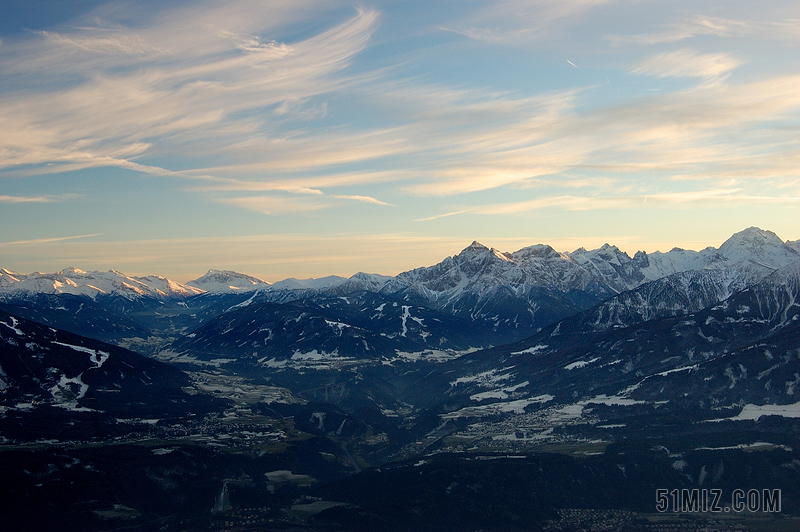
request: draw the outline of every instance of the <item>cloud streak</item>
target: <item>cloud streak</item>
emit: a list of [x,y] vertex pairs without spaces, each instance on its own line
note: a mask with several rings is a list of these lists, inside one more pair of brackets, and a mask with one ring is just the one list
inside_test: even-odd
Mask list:
[[684,49],[676,51],[665,53],[652,57],[641,63],[632,71],[636,73],[648,74],[660,77],[697,77],[709,79],[716,79],[727,75],[733,70],[740,66],[742,62],[726,54],[701,54],[688,49]]
[[461,214],[500,215],[516,214],[536,211],[540,209],[557,208],[570,211],[582,211],[616,209],[634,209],[666,207],[694,204],[700,202],[708,206],[728,206],[743,205],[755,202],[764,204],[787,205],[800,205],[800,196],[770,196],[743,194],[741,189],[712,189],[696,191],[631,195],[582,196],[568,195],[543,197],[527,201],[480,205],[466,209],[421,219],[415,221],[428,221]]
[[29,240],[25,240],[5,242],[0,242],[0,246],[27,245],[35,244],[34,245],[53,243],[58,242],[95,237],[103,235],[100,233],[92,233],[94,234],[89,234],[63,237],[47,238]]
[[0,195],[0,203],[20,204],[31,203],[53,203],[65,201],[75,198],[76,194],[69,194],[65,195],[60,195],[52,196],[54,195],[38,196],[20,196]]
[[395,206],[391,204],[384,202],[372,197],[359,195],[336,195],[334,196],[336,199],[351,200],[371,204],[379,205],[384,206]]

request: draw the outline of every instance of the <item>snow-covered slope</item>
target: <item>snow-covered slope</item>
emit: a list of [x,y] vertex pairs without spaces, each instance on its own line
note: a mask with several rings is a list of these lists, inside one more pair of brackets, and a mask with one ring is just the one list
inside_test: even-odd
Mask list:
[[199,278],[188,282],[187,285],[201,290],[207,292],[215,293],[238,292],[243,292],[261,289],[270,287],[271,284],[258,278],[244,274],[226,270],[218,270],[210,269],[206,274]]
[[201,289],[191,286],[181,284],[162,277],[155,276],[139,277],[130,277],[114,270],[106,272],[93,271],[89,272],[72,267],[53,273],[42,273],[20,274],[4,269],[0,270],[0,294],[27,293],[56,294],[69,294],[89,297],[93,299],[101,295],[115,295],[130,299],[145,297],[161,299],[184,298],[203,293]]
[[393,277],[376,274],[371,274],[360,272],[355,274],[345,281],[339,284],[334,285],[328,289],[329,294],[344,295],[355,292],[364,290],[377,293],[381,291],[385,287],[395,279]]
[[717,252],[712,255],[706,268],[733,269],[739,272],[748,283],[758,282],[773,271],[788,265],[800,259],[800,253],[791,247],[786,245],[775,233],[754,227],[751,227],[743,231],[736,233],[723,243]]
[[[696,312],[716,304],[749,287],[757,286],[766,279],[776,279],[777,272],[792,271],[800,265],[800,254],[784,244],[771,232],[751,228],[734,235],[718,249],[709,248],[695,255],[690,263],[702,259],[702,267],[681,271],[642,285],[632,290],[622,293],[583,313],[569,318],[562,325],[567,328],[590,328],[596,332],[614,327],[624,327],[654,319]],[[768,281],[767,286],[781,286],[780,281]],[[672,260],[670,266],[677,266]]]
[[319,290],[329,288],[345,282],[346,278],[334,275],[318,278],[300,279],[290,278],[277,282],[272,285],[272,290],[300,289],[298,290],[315,289]]

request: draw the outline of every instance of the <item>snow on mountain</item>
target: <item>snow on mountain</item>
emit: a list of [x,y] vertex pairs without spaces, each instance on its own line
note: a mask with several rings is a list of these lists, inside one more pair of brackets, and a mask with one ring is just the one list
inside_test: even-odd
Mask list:
[[733,235],[721,245],[707,267],[724,268],[733,268],[739,270],[750,282],[759,280],[775,270],[788,265],[795,261],[800,260],[800,253],[784,243],[775,233],[751,227]]
[[347,281],[346,278],[334,275],[318,278],[300,279],[290,278],[274,283],[271,287],[272,290],[283,290],[287,289],[291,290],[298,289],[315,289],[319,290],[333,287]]
[[128,350],[24,319],[0,310],[0,426],[0,433],[7,437],[25,440],[43,436],[67,439],[70,433],[80,439],[88,439],[93,434],[115,429],[119,418],[184,418],[188,412],[201,412],[210,405],[208,398],[191,395],[183,389],[191,385],[191,380],[179,370]]
[[360,272],[355,274],[345,281],[340,284],[335,285],[329,288],[326,292],[337,295],[344,295],[363,290],[378,293],[394,280],[394,277],[377,274],[371,274]]
[[246,292],[270,287],[271,284],[258,278],[244,274],[226,270],[218,270],[210,269],[206,274],[199,278],[188,282],[187,285],[211,293]]
[[[221,295],[259,291],[257,301],[281,303],[318,296],[345,296],[356,291],[368,291],[390,296],[406,304],[421,305],[490,326],[496,332],[504,331],[516,339],[605,301],[611,301],[600,322],[610,326],[662,316],[680,310],[690,312],[722,300],[734,292],[756,283],[777,269],[800,259],[799,243],[786,244],[772,232],[752,227],[733,235],[717,249],[710,247],[700,251],[688,251],[677,248],[665,253],[637,252],[632,258],[615,246],[607,244],[596,250],[579,249],[569,253],[562,253],[545,244],[529,246],[511,253],[490,249],[476,241],[456,255],[432,266],[414,269],[392,277],[360,272],[347,279],[338,276],[304,279],[291,278],[272,284],[251,276],[226,270],[213,270],[185,285],[157,276],[129,277],[119,272],[88,272],[72,268],[51,274],[36,273],[25,275],[0,269],[0,295],[29,294],[67,294],[92,297],[115,295],[134,302],[146,296],[158,299],[183,299],[206,292]],[[636,291],[615,302],[610,299],[631,291]],[[655,280],[661,284],[639,289]]]
[[663,278],[673,274],[702,268],[707,264],[710,255],[716,252],[715,248],[710,247],[700,251],[686,250],[676,247],[668,252],[657,251],[649,254],[640,250],[635,254],[634,259],[638,259],[639,269],[646,280],[645,282]]
[[[800,255],[785,244],[773,233],[755,228],[750,228],[732,236],[718,249],[708,248],[700,252],[687,253],[683,250],[674,250],[659,257],[661,271],[669,271],[663,266],[680,270],[689,266],[693,267],[643,284],[631,290],[622,293],[581,314],[568,318],[562,323],[564,332],[589,329],[596,331],[606,330],[614,327],[624,327],[651,320],[695,312],[717,304],[749,287],[754,287],[766,279],[774,279],[766,282],[767,286],[785,286],[791,280],[776,281],[778,272],[791,271],[800,265]],[[652,268],[654,260],[646,268]]]
[[53,273],[42,273],[20,274],[3,269],[0,273],[0,294],[36,293],[45,294],[68,294],[89,297],[93,299],[101,295],[115,295],[130,299],[136,299],[142,297],[151,297],[159,299],[176,298],[183,298],[202,293],[202,290],[175,282],[165,278],[156,276],[140,277],[129,277],[112,269],[107,272],[93,271],[89,272],[72,267]]
[[564,291],[588,286],[594,279],[571,258],[545,245],[530,246],[513,253],[504,253],[488,248],[477,242],[473,242],[458,255],[447,258],[439,264],[429,267],[418,268],[398,275],[397,280],[406,285],[426,294],[437,300],[451,300],[460,296],[465,292],[480,293],[492,287],[502,286],[510,288],[514,293],[522,293],[525,286],[538,286]]
[[785,244],[786,245],[791,248],[800,253],[800,240],[796,240],[794,241],[786,241]]
[[588,251],[582,248],[567,254],[591,276],[602,282],[617,292],[622,292],[636,287],[649,279],[643,271],[643,267],[648,264],[646,252],[638,252],[632,260],[627,253],[621,251],[615,246],[604,244],[600,249]]
[[2,268],[0,271],[0,290],[11,286],[20,282],[21,275],[6,269]]
[[204,293],[204,290],[187,284],[185,285],[160,276],[150,275],[152,276],[136,277],[134,279],[145,284],[160,295],[170,298],[183,298]]
[[628,326],[656,319],[696,312],[720,302],[748,286],[744,276],[732,269],[704,269],[700,268],[677,273],[641,285],[607,300],[592,308],[562,321],[561,334],[569,334],[576,330],[586,330],[599,331]]
[[[188,282],[187,285],[198,288],[210,293],[220,293],[245,292],[259,290],[277,291],[292,290],[324,290],[341,284],[349,280],[343,277],[333,275],[320,278],[299,279],[290,278],[274,283],[270,283],[256,277],[232,271],[211,269],[206,274],[199,278]],[[378,281],[373,281],[372,285],[378,286]],[[375,279],[385,277],[378,275]],[[370,274],[356,274],[356,276]]]

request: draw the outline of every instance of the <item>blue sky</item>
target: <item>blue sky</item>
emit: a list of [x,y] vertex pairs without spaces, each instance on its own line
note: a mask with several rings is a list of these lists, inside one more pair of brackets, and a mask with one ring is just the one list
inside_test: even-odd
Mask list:
[[717,246],[732,233],[753,225],[774,231],[786,241],[800,238],[800,3],[794,2],[597,0],[392,2],[385,1],[67,2],[6,0],[0,12],[0,266],[21,272],[53,271],[70,266],[192,279],[212,268],[237,270],[271,280],[365,271],[389,274],[437,262],[477,240],[504,251],[544,242],[561,251],[612,243],[629,252]]

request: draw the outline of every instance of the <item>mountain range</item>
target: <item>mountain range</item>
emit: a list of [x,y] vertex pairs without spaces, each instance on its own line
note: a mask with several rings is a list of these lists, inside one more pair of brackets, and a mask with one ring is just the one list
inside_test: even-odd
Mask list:
[[[418,268],[392,277],[359,272],[348,279],[334,276],[304,280],[289,279],[273,284],[236,272],[212,270],[198,279],[182,284],[158,276],[128,277],[116,271],[88,272],[72,268],[53,274],[20,274],[0,269],[0,304],[18,309],[25,317],[127,346],[136,345],[152,354],[155,344],[161,345],[240,305],[259,303],[287,304],[298,301],[342,297],[361,291],[377,294],[388,301],[440,313],[439,320],[461,318],[477,329],[471,338],[431,340],[415,346],[394,346],[398,350],[422,350],[445,346],[454,350],[484,347],[521,339],[559,320],[595,306],[622,293],[632,292],[623,305],[628,310],[637,297],[643,320],[680,309],[695,310],[721,300],[799,258],[798,242],[783,242],[773,233],[753,227],[734,235],[719,247],[695,251],[675,249],[665,253],[637,252],[633,258],[610,244],[589,252],[582,248],[570,253],[560,253],[545,245],[532,246],[507,254],[474,242],[460,253],[433,266]],[[90,317],[82,321],[79,311]]]

